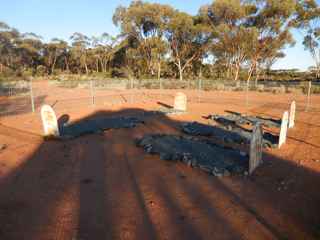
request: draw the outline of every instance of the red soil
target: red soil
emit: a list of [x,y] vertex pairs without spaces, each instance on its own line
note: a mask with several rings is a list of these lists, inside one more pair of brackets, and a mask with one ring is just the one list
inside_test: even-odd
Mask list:
[[[135,146],[134,139],[148,133],[178,133],[176,126],[180,121],[195,121],[208,122],[202,117],[213,113],[222,113],[226,110],[245,112],[243,92],[203,92],[199,104],[197,92],[185,91],[191,100],[188,105],[189,113],[185,115],[168,117],[164,116],[150,118],[145,125],[140,125],[133,129],[111,130],[99,135],[91,135],[68,141],[43,141],[39,112],[1,117],[0,128],[0,143],[5,143],[8,147],[0,153],[0,239],[39,239],[43,240],[60,239],[190,239],[320,239],[320,97],[312,97],[312,106],[308,112],[304,111],[306,97],[297,95],[275,95],[263,93],[250,93],[249,113],[270,116],[280,118],[284,110],[288,110],[291,100],[296,99],[298,108],[296,126],[289,130],[288,142],[279,150],[267,150],[264,154],[264,163],[251,177],[232,177],[220,179],[180,164],[174,164],[160,160],[158,156],[151,156]],[[87,90],[66,90],[52,87],[44,90],[46,97],[42,103],[55,104],[58,117],[68,113],[72,122],[88,117],[124,115],[159,109],[158,101],[169,105],[173,105],[173,98],[164,94],[173,94],[177,91],[163,91],[162,96],[150,95],[158,91],[145,91],[134,97],[137,103],[130,103],[130,98],[124,90],[121,105],[103,105],[112,98],[105,97],[93,107],[78,104],[80,100],[71,106],[65,99],[72,97],[69,91],[74,91],[75,99],[90,95]],[[113,91],[100,92],[96,93],[101,96],[121,93]]]

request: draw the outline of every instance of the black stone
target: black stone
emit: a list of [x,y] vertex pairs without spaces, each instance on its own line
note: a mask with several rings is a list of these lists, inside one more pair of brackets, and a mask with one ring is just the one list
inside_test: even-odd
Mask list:
[[[190,123],[182,124],[182,131],[187,134],[194,136],[214,137],[226,143],[245,144],[250,144],[252,133],[252,131],[236,125],[228,125],[228,129],[222,126],[216,126],[203,124],[201,123],[194,122]],[[278,144],[279,137],[265,131],[263,138],[263,146],[266,148],[270,147],[271,148],[277,148]]]
[[61,126],[60,130],[60,134],[62,138],[66,137],[67,138],[73,138],[88,134],[98,133],[102,133],[104,131],[112,129],[129,128],[133,128],[137,125],[145,122],[142,122],[144,121],[137,118],[131,117],[114,117],[112,118],[105,118],[85,120],[78,122],[62,126]]
[[213,144],[209,144],[205,141],[195,138],[192,139],[174,135],[166,135],[156,134],[154,135],[148,135],[137,141],[137,145],[145,149],[145,145],[151,145],[154,152],[159,155],[162,160],[180,161],[192,167],[199,168],[208,173],[218,176],[228,175],[236,173],[241,174],[248,170],[248,156],[242,156],[238,150],[227,149]]
[[265,118],[258,116],[245,116],[238,113],[230,112],[228,112],[232,114],[226,115],[212,115],[208,117],[212,120],[213,120],[221,125],[225,127],[231,127],[235,125],[243,125],[245,124],[250,125],[255,125],[259,123],[267,127],[269,127],[280,128],[282,120],[281,119]]

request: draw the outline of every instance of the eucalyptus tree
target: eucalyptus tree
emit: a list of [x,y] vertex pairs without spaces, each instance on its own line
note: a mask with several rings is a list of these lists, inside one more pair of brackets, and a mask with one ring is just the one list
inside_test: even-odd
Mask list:
[[85,35],[81,33],[75,32],[70,38],[72,42],[71,55],[76,64],[80,66],[80,70],[79,68],[78,71],[81,71],[81,67],[82,69],[84,68],[86,74],[90,73],[89,72],[89,70],[87,62],[88,49],[90,42],[90,38]]
[[278,56],[283,56],[282,51],[286,46],[293,46],[295,42],[290,31],[292,27],[291,21],[295,13],[296,5],[296,0],[284,0],[280,3],[279,1],[263,0],[257,0],[255,5],[256,6],[255,15],[249,18],[246,23],[247,28],[252,30],[255,33],[250,38],[248,42],[249,46],[247,55],[248,71],[248,76],[247,81],[249,82],[254,71],[259,72],[259,65],[263,65],[263,62],[269,59],[275,60]]
[[249,82],[254,71],[259,72],[258,67],[262,65],[265,60],[270,59],[276,59],[275,56],[281,56],[280,51],[289,44],[294,44],[290,31],[291,25],[290,21],[295,11],[296,1],[292,0],[275,1],[271,0],[215,0],[212,4],[201,8],[200,15],[205,19],[212,29],[214,37],[212,41],[211,51],[220,61],[225,63],[226,67],[232,70],[236,82],[239,78],[239,73],[242,68],[246,67],[248,70],[248,76],[247,80]]
[[91,45],[92,47],[93,55],[95,59],[96,63],[96,71],[98,72],[100,68],[102,72],[107,72],[108,69],[109,71],[111,61],[117,49],[118,39],[119,38],[111,36],[107,33],[103,33],[101,36],[97,37],[92,37],[91,41],[92,41]]
[[16,53],[16,40],[20,37],[20,33],[16,30],[11,28],[10,26],[3,22],[0,22],[0,73],[5,69],[3,68],[8,68],[14,70],[15,68],[14,64]]
[[249,47],[248,41],[255,35],[255,31],[247,27],[247,21],[256,14],[257,9],[254,4],[249,1],[233,0],[215,0],[212,4],[205,6],[200,9],[200,14],[206,23],[212,28],[213,38],[211,42],[211,51],[216,58],[218,58],[220,63],[224,63],[229,72],[233,72],[235,82],[239,79],[239,74],[242,64],[246,61]]
[[44,44],[44,54],[43,52],[44,57],[44,61],[47,67],[48,71],[49,74],[53,74],[58,61],[63,62],[64,62],[65,68],[66,69],[68,69],[68,61],[67,57],[68,45],[66,41],[57,38],[53,38],[50,43]]
[[294,25],[303,31],[304,37],[303,46],[304,44],[305,49],[309,51],[314,61],[316,73],[316,77],[320,79],[320,7],[316,0],[298,0],[296,12],[296,16],[294,20]]
[[33,74],[35,74],[38,66],[43,65],[43,45],[42,38],[39,36],[33,33],[23,33],[25,34],[21,34],[21,36],[17,41],[16,46],[18,58],[20,63],[22,67],[22,71],[24,71],[28,69],[28,68],[33,69]]
[[127,57],[134,57],[141,67],[141,71],[147,73],[154,75],[156,69],[157,69],[159,79],[161,72],[161,64],[167,52],[167,45],[164,38],[164,32],[169,19],[174,12],[173,8],[167,5],[137,1],[133,1],[127,8],[120,6],[116,9],[113,19],[114,24],[120,28],[122,38],[127,39],[128,47],[129,47]]
[[182,12],[176,10],[174,14],[170,18],[166,27],[165,34],[167,40],[170,46],[170,56],[172,61],[177,68],[179,72],[179,77],[182,82],[183,78],[183,74],[187,67],[191,67],[193,63],[203,58],[203,56],[206,52],[211,34],[211,30],[209,30],[205,24],[196,17],[194,17],[186,13]]

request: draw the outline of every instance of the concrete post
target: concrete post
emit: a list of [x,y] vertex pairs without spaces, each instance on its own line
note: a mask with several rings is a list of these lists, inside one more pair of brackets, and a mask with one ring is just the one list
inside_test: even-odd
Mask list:
[[33,90],[33,84],[32,83],[33,79],[31,76],[30,81],[30,94],[31,104],[33,114],[35,111],[34,97]]

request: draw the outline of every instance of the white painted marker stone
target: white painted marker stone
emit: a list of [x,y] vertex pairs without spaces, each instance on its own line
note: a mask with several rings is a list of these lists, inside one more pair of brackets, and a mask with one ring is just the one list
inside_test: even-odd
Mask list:
[[289,128],[293,128],[295,124],[295,119],[296,107],[296,103],[294,100],[291,104],[290,110],[289,121]]
[[283,115],[281,124],[281,128],[280,132],[278,148],[282,148],[280,147],[285,143],[286,143],[287,132],[288,128],[288,125],[289,115],[287,110]]
[[251,139],[250,143],[249,168],[249,174],[251,175],[255,170],[262,162],[263,139],[263,132],[262,127],[260,123],[257,123],[254,128],[253,130]]
[[183,111],[183,112],[187,111],[187,96],[183,93],[180,92],[176,94],[174,101],[174,109],[178,111]]
[[41,115],[44,131],[44,136],[56,136],[56,137],[60,136],[58,124],[55,112],[54,111],[51,106],[47,105],[43,105],[41,109]]

